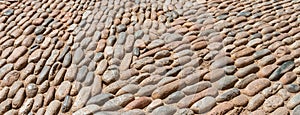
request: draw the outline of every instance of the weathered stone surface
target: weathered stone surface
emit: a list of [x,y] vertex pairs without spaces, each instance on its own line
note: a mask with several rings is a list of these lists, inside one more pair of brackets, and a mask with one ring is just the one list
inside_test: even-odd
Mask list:
[[247,109],[251,111],[255,110],[257,108],[262,105],[265,100],[265,98],[262,94],[258,94],[256,95],[252,98],[250,99],[248,105],[247,104]]
[[75,111],[83,107],[86,103],[90,97],[90,89],[92,88],[88,87],[83,87],[79,92],[75,100],[71,109],[74,111]]
[[243,90],[242,89],[242,93],[243,93],[249,96],[252,96],[259,92],[263,89],[271,85],[270,81],[269,80],[265,78],[261,78],[261,79],[254,80],[253,82],[249,83],[247,87]]
[[284,63],[280,66],[280,67],[275,70],[274,71],[269,77],[270,80],[276,80],[280,79],[281,76],[285,73],[292,69],[294,66],[294,62],[292,61],[288,61]]
[[199,114],[207,112],[213,108],[216,104],[216,99],[214,97],[208,96],[206,97],[205,97],[195,103],[191,106],[191,108],[195,113],[199,113]]
[[176,112],[176,108],[171,106],[161,106],[153,110],[151,114],[154,115],[160,114],[163,115],[167,115],[174,114]]
[[228,90],[222,94],[220,94],[220,95],[216,97],[216,101],[219,102],[228,101],[239,95],[240,93],[239,89],[235,88],[233,88]]
[[263,105],[263,109],[268,112],[270,112],[274,110],[283,104],[283,99],[279,96],[273,95],[275,96],[272,96],[266,99]]

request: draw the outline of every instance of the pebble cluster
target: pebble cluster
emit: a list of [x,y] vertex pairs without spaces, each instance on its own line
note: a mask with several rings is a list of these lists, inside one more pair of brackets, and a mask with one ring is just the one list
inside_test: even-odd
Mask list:
[[227,114],[258,115],[262,114],[285,115],[300,113],[300,50],[300,0],[246,0],[242,1],[228,0],[91,0],[2,0],[0,6],[0,114],[9,115],[25,114],[38,115],[73,114],[77,115],[90,114],[108,114],[141,115],[147,114],[160,115],[181,115],[204,114],[214,115]]

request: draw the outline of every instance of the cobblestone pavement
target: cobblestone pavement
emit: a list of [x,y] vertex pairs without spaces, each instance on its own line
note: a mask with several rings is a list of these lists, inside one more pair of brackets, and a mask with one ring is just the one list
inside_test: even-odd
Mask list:
[[232,0],[134,0],[9,0],[0,0],[0,114],[12,115],[17,114],[35,114],[39,115],[70,114],[80,115],[85,114],[117,114],[136,115],[151,114],[155,115],[230,114],[258,115],[263,114],[286,115],[290,114],[295,115],[300,114],[300,76],[300,26],[300,0],[244,0],[240,1]]

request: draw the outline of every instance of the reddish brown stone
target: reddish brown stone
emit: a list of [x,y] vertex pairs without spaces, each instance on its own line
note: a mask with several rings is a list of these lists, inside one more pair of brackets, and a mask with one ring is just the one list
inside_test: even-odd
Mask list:
[[142,109],[151,103],[152,100],[148,97],[138,97],[140,98],[136,99],[128,104],[125,108],[127,110],[136,109],[139,108],[137,109]]
[[248,85],[245,89],[241,91],[243,93],[249,96],[252,96],[256,94],[262,90],[263,89],[271,85],[271,84],[270,80],[269,80],[265,78],[260,78],[262,79],[258,79],[254,81],[249,84]]

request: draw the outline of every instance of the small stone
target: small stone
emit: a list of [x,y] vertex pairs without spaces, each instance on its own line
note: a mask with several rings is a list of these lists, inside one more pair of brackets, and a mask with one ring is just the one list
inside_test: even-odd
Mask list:
[[99,94],[90,98],[87,103],[87,105],[94,104],[98,104],[96,105],[102,106],[104,103],[113,98],[113,95],[109,93],[102,93],[100,94]]
[[74,61],[71,61],[75,64],[79,64],[78,63],[83,60],[84,56],[84,53],[82,49],[81,48],[77,48],[74,53],[74,56],[71,57],[73,57],[72,60]]
[[262,105],[265,99],[265,98],[262,94],[258,94],[256,95],[250,99],[248,105],[247,104],[247,109],[251,111],[255,110],[257,108]]
[[225,76],[213,84],[217,87],[217,88],[223,90],[228,89],[234,86],[235,84],[238,80],[239,79],[235,76]]
[[213,70],[205,75],[203,78],[205,80],[209,81],[214,82],[225,76],[225,71],[222,69],[217,69]]
[[61,104],[58,100],[55,100],[51,102],[47,108],[45,114],[54,115],[54,114],[58,114],[59,110],[60,110]]
[[2,83],[1,81],[1,86],[11,86],[14,82],[18,80],[20,76],[20,73],[18,71],[14,70],[6,74],[4,78],[3,79]]
[[181,80],[177,80],[177,81],[172,82],[160,87],[153,92],[152,94],[152,98],[156,99],[158,98],[162,99],[167,97],[168,95],[177,90],[181,87],[185,86],[185,82]]
[[226,56],[215,60],[210,66],[211,71],[213,69],[215,69],[225,67],[227,65],[233,64],[234,61],[229,57]]
[[205,41],[199,41],[201,42],[194,43],[191,47],[192,50],[200,50],[207,47],[208,43]]
[[278,66],[273,64],[271,65],[269,65],[265,66],[257,72],[257,76],[260,78],[265,78],[269,76]]
[[234,53],[234,54],[231,55],[232,58],[235,59],[245,56],[253,55],[251,54],[255,52],[255,50],[254,49],[250,47],[247,47],[239,51]]
[[233,109],[234,106],[233,105],[231,102],[222,102],[224,103],[220,103],[213,108],[208,114],[220,114],[225,113],[232,109]]
[[34,97],[34,102],[32,107],[32,111],[37,112],[39,108],[42,108],[43,106],[43,97],[44,99],[43,94],[39,94]]
[[12,109],[12,99],[8,99],[6,100],[2,102],[1,102],[0,106],[1,104],[0,109],[0,113],[3,114],[9,110]]
[[263,105],[263,109],[268,112],[274,111],[274,110],[283,104],[283,100],[280,96],[274,95],[265,100],[264,104]]
[[14,96],[13,100],[12,101],[12,107],[15,108],[20,108],[22,105],[26,97],[25,96],[25,90],[26,89],[22,88],[21,89],[20,88],[16,94],[18,96]]
[[248,84],[257,79],[259,78],[254,74],[250,74],[248,75],[244,78],[240,80],[236,83],[235,87],[240,89],[245,88]]
[[71,108],[72,104],[72,100],[70,96],[68,94],[64,99],[63,103],[62,101],[61,109],[63,113],[69,111]]
[[162,105],[163,105],[163,103],[161,99],[156,99],[154,100],[147,106],[146,110],[147,112],[151,112],[156,108]]
[[243,90],[242,89],[242,93],[243,93],[249,96],[252,96],[256,94],[262,90],[263,89],[271,85],[270,81],[269,80],[265,78],[261,78],[261,79],[254,80],[253,82],[249,83],[247,87]]
[[165,102],[165,103],[169,104],[176,103],[177,102],[185,96],[185,94],[181,91],[177,91],[175,92],[170,95],[164,100]]
[[[280,107],[278,108],[274,111],[270,114],[272,115],[289,115],[289,110],[285,107]],[[300,112],[300,111],[299,110],[299,112]]]
[[214,97],[208,96],[206,97],[205,97],[195,103],[191,106],[191,109],[196,113],[202,114],[203,113],[210,111],[216,104],[216,99]]
[[79,95],[77,95],[72,107],[72,110],[75,111],[83,107],[86,103],[90,97],[90,89],[92,88],[88,87],[85,87],[81,88],[78,94]]
[[231,88],[233,89],[230,89],[226,91],[222,94],[220,94],[220,95],[216,97],[216,101],[219,102],[228,101],[239,95],[240,93],[239,89],[235,88]]
[[7,58],[7,62],[10,63],[14,62],[20,57],[27,52],[27,47],[23,46],[20,46],[15,49],[14,50],[11,55]]
[[112,99],[106,102],[105,103],[102,107],[102,110],[107,111],[111,111],[118,110],[123,107],[127,105],[129,103],[134,100],[134,96],[131,94],[126,94],[119,96]]
[[37,93],[38,91],[38,87],[35,85],[37,84],[31,83],[27,85],[26,89],[26,93],[27,97],[32,98],[30,97],[34,97]]
[[6,16],[10,16],[14,13],[14,9],[6,9],[5,11],[4,9],[3,15]]
[[3,66],[0,68],[0,79],[4,79],[2,78],[5,77],[7,73],[9,73],[13,68],[13,64],[7,64]]
[[268,49],[264,49],[257,51],[252,55],[255,59],[259,59],[271,53],[272,52]]
[[120,73],[118,69],[114,68],[110,68],[112,69],[107,69],[104,73],[102,77],[103,81],[106,83],[111,83],[119,79],[120,75],[119,73]]
[[248,57],[243,57],[239,58],[235,61],[234,65],[239,68],[244,67],[253,63],[254,61],[254,59],[250,56]]
[[249,74],[254,73],[258,71],[259,71],[259,67],[255,64],[250,64],[252,65],[249,65],[243,68],[238,69],[238,70],[234,75],[238,76],[236,77],[242,78]]
[[268,97],[275,94],[276,93],[284,86],[279,82],[275,82],[272,86],[269,87],[264,89],[261,93],[262,94],[266,97]]
[[292,115],[298,115],[300,111],[300,105],[299,105],[295,107],[292,112]]
[[167,33],[166,35],[165,33],[165,37],[163,34],[165,43],[168,43],[176,41],[181,41],[183,37],[182,36],[182,35],[174,33],[175,34],[171,34]]
[[181,90],[184,92],[184,93],[188,95],[200,92],[212,86],[210,82],[206,81],[202,81],[202,82],[197,83],[193,85],[188,86]]
[[176,113],[173,115],[193,115],[194,113],[192,110],[185,108],[181,109],[178,109]]
[[66,97],[69,93],[71,89],[71,83],[68,81],[63,81],[59,87],[58,88],[56,92],[55,96],[57,100],[61,100]]
[[159,115],[157,114],[164,115],[170,115],[175,113],[176,112],[176,108],[171,106],[161,106],[155,109],[151,112],[151,115]]
[[160,39],[155,39],[157,40],[153,40],[150,44],[148,44],[146,48],[150,50],[161,46],[165,44],[165,42],[164,41]]
[[125,108],[126,110],[137,109],[135,108],[142,109],[151,103],[152,100],[150,98],[146,97],[141,97],[129,103]]
[[248,104],[249,99],[247,98],[248,97],[242,94],[232,99],[231,101],[234,105],[235,106],[239,107],[240,106],[244,106]]
[[285,89],[286,88],[288,92],[295,93],[296,93],[300,90],[300,86],[296,84],[290,84],[286,85]]
[[292,61],[288,61],[284,63],[271,74],[269,78],[271,80],[276,80],[280,79],[281,76],[285,73],[292,69],[294,66],[294,62]]
[[34,102],[34,99],[32,98],[28,98],[30,99],[27,99],[19,110],[18,114],[28,114],[30,111]]

